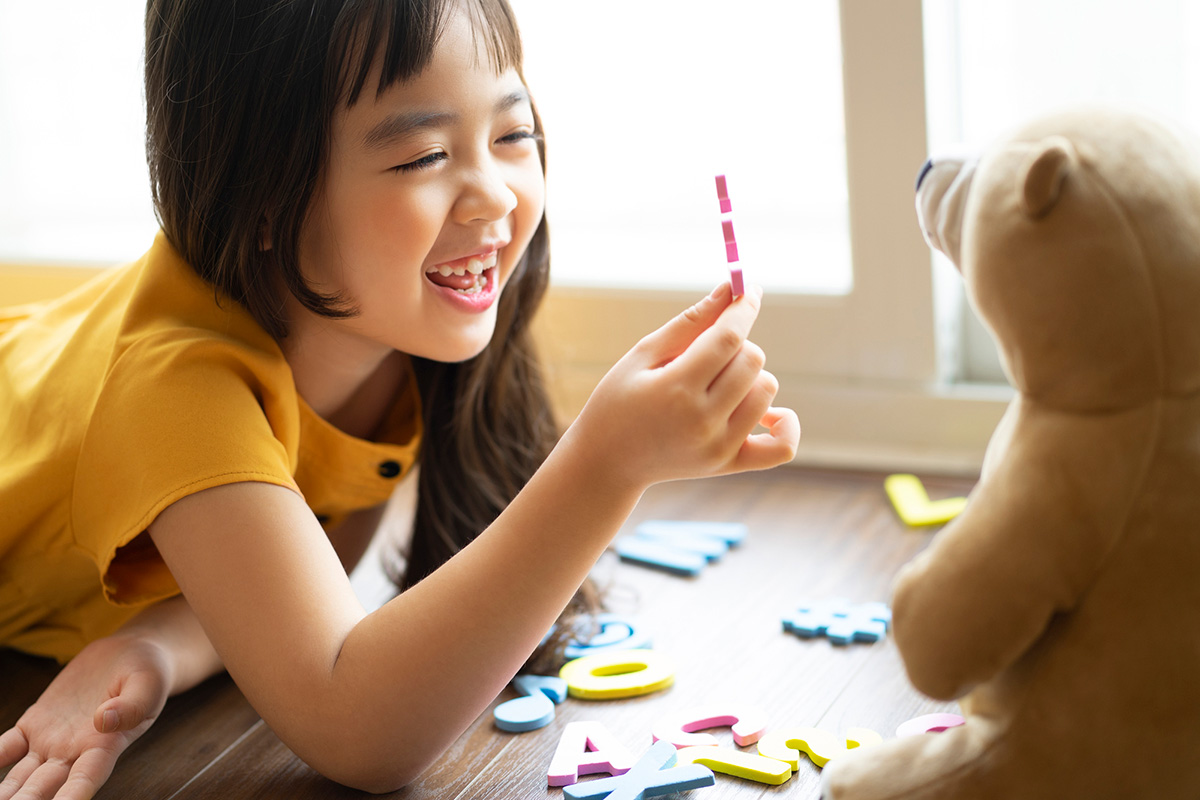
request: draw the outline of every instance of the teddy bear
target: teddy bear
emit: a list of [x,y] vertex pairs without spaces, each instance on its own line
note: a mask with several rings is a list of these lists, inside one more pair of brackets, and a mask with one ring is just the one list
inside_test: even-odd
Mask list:
[[1087,108],[1045,116],[1004,138],[977,158],[932,159],[919,177],[916,204],[925,238],[957,266],[972,304],[994,336],[1015,395],[988,444],[979,480],[963,512],[896,576],[893,588],[893,637],[912,685],[931,698],[959,701],[966,724],[942,732],[889,740],[832,761],[821,776],[824,800],[986,800],[1200,798],[1200,148],[1172,125],[1122,109]]

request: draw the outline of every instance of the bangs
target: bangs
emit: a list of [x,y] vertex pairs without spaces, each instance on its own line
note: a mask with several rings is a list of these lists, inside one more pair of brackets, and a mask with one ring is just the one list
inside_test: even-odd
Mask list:
[[334,30],[329,61],[336,71],[334,78],[336,97],[344,98],[347,106],[353,106],[363,93],[376,59],[382,59],[382,70],[375,91],[376,97],[395,83],[406,81],[420,74],[431,59],[448,17],[457,10],[466,14],[470,22],[474,43],[483,43],[490,67],[498,74],[512,67],[521,73],[522,55],[519,32],[513,15],[505,0],[361,0],[346,3]]

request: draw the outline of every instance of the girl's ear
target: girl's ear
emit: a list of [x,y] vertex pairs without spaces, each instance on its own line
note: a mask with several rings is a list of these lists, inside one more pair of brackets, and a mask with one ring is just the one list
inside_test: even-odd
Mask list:
[[1026,215],[1035,219],[1047,213],[1057,201],[1064,181],[1077,164],[1078,156],[1070,141],[1060,136],[1051,136],[1041,141],[1019,175],[1022,185],[1022,208]]

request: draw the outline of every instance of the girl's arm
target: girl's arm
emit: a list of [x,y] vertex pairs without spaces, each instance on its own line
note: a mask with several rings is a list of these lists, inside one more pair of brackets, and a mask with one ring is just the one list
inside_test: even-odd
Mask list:
[[[732,302],[726,285],[635,346],[603,379],[579,417],[528,484],[487,530],[429,577],[368,616],[357,601],[329,542],[299,496],[273,484],[241,483],[207,490],[173,504],[154,522],[150,533],[230,672],[257,711],[299,756],[331,779],[373,792],[391,791],[412,780],[456,739],[501,691],[548,630],[648,486],[661,481],[764,468],[791,460],[800,433],[794,412],[769,407],[778,385],[762,368],[763,352],[745,339],[759,310],[759,291]],[[771,431],[752,435],[760,421]]]

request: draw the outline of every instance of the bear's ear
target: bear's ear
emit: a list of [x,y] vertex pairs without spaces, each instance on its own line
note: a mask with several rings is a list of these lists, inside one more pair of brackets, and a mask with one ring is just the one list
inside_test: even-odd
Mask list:
[[1023,210],[1028,217],[1036,219],[1047,213],[1058,199],[1063,182],[1078,162],[1078,157],[1071,142],[1062,136],[1050,136],[1037,144],[1019,175]]

